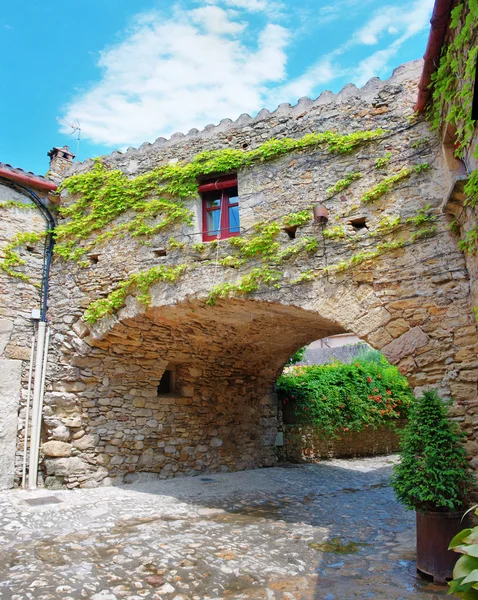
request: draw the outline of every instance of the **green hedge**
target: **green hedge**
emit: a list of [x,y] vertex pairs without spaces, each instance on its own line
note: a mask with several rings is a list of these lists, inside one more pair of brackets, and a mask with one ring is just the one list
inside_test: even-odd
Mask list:
[[409,407],[413,400],[413,395],[405,377],[378,352],[371,351],[357,357],[351,364],[335,363],[324,365],[286,367],[277,382],[277,389],[280,401],[283,405],[290,404],[283,409],[290,412],[291,404],[295,407],[296,423],[316,423],[323,430],[324,435],[333,436],[349,430],[361,431],[368,427],[375,428],[385,424],[393,426],[398,419],[407,418]]

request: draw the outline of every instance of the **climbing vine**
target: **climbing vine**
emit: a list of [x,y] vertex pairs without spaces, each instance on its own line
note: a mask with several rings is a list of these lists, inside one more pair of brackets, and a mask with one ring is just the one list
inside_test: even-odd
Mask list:
[[17,248],[23,245],[36,243],[46,236],[46,232],[20,232],[14,236],[14,237],[3,249],[4,258],[0,262],[0,269],[12,277],[28,282],[30,280],[28,276],[21,272],[14,270],[14,267],[21,266],[27,262],[21,257],[17,251]]
[[32,203],[26,203],[18,201],[12,200],[6,200],[8,201],[0,202],[0,208],[17,208],[23,210],[35,210],[36,206]]
[[[89,172],[71,176],[58,189],[66,189],[75,199],[70,205],[60,210],[61,217],[69,218],[67,222],[58,226],[55,233],[56,241],[55,252],[63,258],[77,261],[96,244],[123,231],[135,237],[150,236],[177,222],[192,224],[192,213],[182,201],[186,198],[197,197],[197,178],[217,173],[226,173],[250,166],[255,163],[273,160],[289,152],[320,146],[332,153],[342,154],[349,152],[362,143],[379,138],[385,132],[379,129],[342,135],[335,132],[329,132],[308,134],[299,139],[287,138],[269,140],[254,150],[248,151],[233,149],[207,151],[196,155],[190,162],[163,165],[147,173],[131,179],[119,170],[108,170],[106,165],[100,159],[96,159],[93,167]],[[118,217],[130,211],[136,216],[127,222],[112,228],[84,246],[78,244],[108,226]]]
[[[478,52],[478,45],[470,43],[478,37],[478,0],[468,0],[467,5],[468,14],[464,15],[464,3],[457,5],[451,12],[450,28],[456,31],[456,35],[443,50],[437,70],[431,76],[432,102],[429,106],[428,115],[434,129],[438,129],[445,123],[456,127],[457,156],[462,157],[474,134],[475,121],[471,119],[471,111],[473,99],[473,90]],[[470,46],[467,52],[466,47]]]
[[[455,138],[455,155],[461,159],[469,149],[476,131],[477,121],[472,119],[472,107],[478,56],[478,0],[468,0],[455,6],[451,12],[450,29],[456,33],[443,49],[438,68],[433,74],[431,79],[432,99],[427,113],[435,130],[450,125],[456,129]],[[465,197],[464,205],[474,210],[478,202],[478,168],[470,174],[464,189]],[[465,254],[473,254],[478,247],[478,224],[474,224],[457,244]],[[474,156],[478,159],[478,145],[474,150]],[[475,312],[478,319],[478,308]],[[457,223],[453,227],[457,230]]]
[[127,280],[119,282],[115,290],[109,294],[106,298],[101,298],[91,303],[85,312],[84,316],[84,320],[91,324],[103,317],[113,313],[121,308],[124,304],[126,298],[133,289],[138,289],[141,293],[136,296],[139,301],[146,305],[150,304],[151,298],[149,292],[150,286],[157,282],[162,281],[171,283],[175,281],[185,272],[187,265],[182,264],[172,267],[160,266],[154,267],[145,272],[135,273],[130,276]]
[[395,184],[400,181],[411,176],[414,172],[419,173],[428,169],[429,167],[428,163],[422,163],[412,166],[414,167],[404,167],[397,173],[383,179],[378,183],[367,191],[361,196],[361,202],[366,203],[370,203],[375,201],[390,191]]
[[[118,236],[128,235],[148,244],[147,238],[178,223],[188,224],[192,223],[192,214],[184,200],[197,196],[197,181],[209,175],[234,171],[277,158],[289,152],[318,146],[330,153],[347,153],[363,143],[381,138],[385,133],[382,129],[343,135],[332,132],[310,134],[298,139],[287,138],[270,140],[254,150],[248,151],[230,149],[209,151],[197,155],[189,162],[164,165],[130,180],[123,172],[108,169],[107,161],[96,159],[91,170],[68,178],[61,187],[69,192],[71,203],[59,210],[65,220],[55,231],[57,255],[85,266],[91,264],[83,258],[95,246]],[[312,254],[320,248],[317,236],[303,236],[282,248],[279,235],[284,230],[293,236],[296,229],[310,223],[312,215],[310,206],[303,210],[286,214],[274,219],[257,223],[246,234],[221,241],[221,249],[230,248],[230,255],[212,257],[220,242],[190,244],[187,251],[197,254],[203,264],[212,263],[236,270],[249,261],[254,261],[251,269],[235,281],[217,284],[211,289],[207,302],[213,305],[218,298],[251,293],[263,286],[280,287],[285,279],[285,285],[296,285],[330,273],[340,272],[402,246],[404,242],[383,242],[374,249],[357,253],[347,260],[315,271],[307,270],[293,280],[280,270],[280,265],[301,255]],[[145,306],[151,302],[149,288],[156,282],[173,283],[196,265],[184,262],[176,266],[157,266],[143,272],[137,272],[118,282],[106,298],[100,298],[88,306],[84,318],[90,324],[121,309],[128,295],[134,294]],[[397,174],[385,178],[369,192],[375,199],[389,191],[399,180],[426,169],[426,164],[405,167]],[[326,190],[328,198],[351,186],[363,174],[353,171]],[[23,263],[14,249],[27,239],[17,236],[8,250],[7,267],[14,273],[12,267]],[[375,235],[386,235],[399,226],[400,218],[383,218],[375,230]],[[324,239],[340,240],[347,237],[343,225],[323,229]],[[179,252],[185,250],[185,244],[170,236],[168,248]],[[382,169],[388,165],[391,155],[387,154],[375,162],[375,168]]]
[[327,193],[331,196],[349,187],[353,182],[357,180],[361,177],[361,173],[357,172],[351,172],[344,178],[336,182],[335,185],[327,189]]

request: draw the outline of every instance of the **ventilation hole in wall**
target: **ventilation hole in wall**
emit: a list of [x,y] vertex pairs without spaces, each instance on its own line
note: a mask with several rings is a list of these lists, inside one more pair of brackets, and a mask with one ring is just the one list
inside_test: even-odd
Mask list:
[[100,254],[90,254],[89,256],[88,254],[88,259],[91,264],[97,264],[99,261]]
[[171,393],[174,391],[174,372],[171,368],[164,371],[164,372],[157,388],[157,394],[158,396]]
[[355,230],[358,230],[367,229],[366,218],[364,217],[354,219],[350,220],[350,223]]
[[249,144],[247,143],[243,143],[242,146],[243,149],[247,149],[249,146]]
[[157,248],[152,250],[154,256],[157,257],[163,257],[167,255],[167,251],[166,248]]
[[289,227],[284,229],[284,230],[287,234],[289,237],[289,239],[295,239],[296,237],[296,231],[297,227],[293,226],[294,227]]

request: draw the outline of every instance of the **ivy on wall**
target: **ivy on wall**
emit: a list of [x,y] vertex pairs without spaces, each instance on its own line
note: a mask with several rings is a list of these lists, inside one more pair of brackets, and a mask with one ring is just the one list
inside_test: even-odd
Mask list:
[[[67,189],[73,201],[60,209],[61,216],[67,220],[55,229],[57,256],[89,266],[84,257],[88,251],[116,236],[128,234],[146,244],[149,237],[177,223],[190,224],[193,216],[184,200],[197,196],[197,180],[203,176],[234,171],[259,163],[276,159],[284,154],[319,147],[331,154],[349,153],[364,143],[380,139],[388,133],[380,129],[343,135],[333,132],[309,134],[299,139],[286,138],[270,140],[250,151],[228,149],[204,152],[195,156],[190,162],[163,165],[147,173],[131,179],[118,170],[109,170],[101,159],[96,159],[92,169],[86,173],[75,175],[63,182],[61,189]],[[311,221],[311,207],[270,220],[257,223],[248,234],[226,240],[232,254],[213,261],[206,255],[218,242],[192,244],[189,248],[200,256],[202,264],[215,262],[225,268],[237,269],[249,261],[253,262],[252,269],[234,282],[221,283],[211,289],[207,302],[213,305],[217,298],[257,291],[261,285],[280,287],[283,276],[279,265],[301,254],[311,254],[317,251],[319,243],[316,237],[304,236],[281,250],[278,234],[285,229],[301,227]],[[194,261],[170,267],[163,266],[130,275],[126,280],[119,281],[110,294],[91,303],[83,318],[91,324],[122,307],[128,295],[137,292],[136,298],[147,306],[150,302],[149,286],[159,281],[173,283],[196,265]],[[381,242],[375,249],[361,252],[338,264],[303,273],[287,284],[296,285],[333,272],[340,272],[403,246],[404,242]],[[389,192],[399,181],[429,168],[425,162],[404,167],[399,172],[385,178],[370,190],[366,201],[372,202]],[[0,268],[17,277],[27,277],[12,269],[24,263],[14,249],[28,239],[20,237],[31,234],[20,234],[9,244],[7,262],[0,262]],[[329,198],[349,187],[362,177],[362,173],[350,172],[327,190]],[[393,231],[400,225],[400,217],[384,217],[372,234],[380,237]],[[346,236],[342,225],[324,229],[324,238],[339,240]],[[380,171],[388,166],[391,157],[388,153],[375,162],[374,168]],[[180,251],[186,246],[171,236],[168,247]]]
[[[473,95],[478,92],[474,90],[478,56],[478,0],[468,0],[455,6],[451,13],[450,29],[452,38],[443,49],[438,68],[433,74],[431,79],[432,101],[429,105],[427,113],[434,129],[445,128],[450,125],[456,128],[456,138],[455,155],[460,158],[464,158],[469,149],[476,132],[477,122],[471,118],[472,113]],[[478,170],[473,170],[464,189],[466,199],[464,204],[472,209],[476,220],[475,210],[478,198]],[[464,235],[458,243],[461,250],[468,255],[475,253],[478,248],[478,224],[475,223]],[[474,157],[478,159],[478,145],[475,149],[471,148]]]
[[471,44],[478,37],[478,0],[468,0],[466,11],[464,3],[458,4],[451,12],[450,30],[455,30],[455,37],[444,47],[438,68],[431,76],[432,101],[428,109],[428,114],[433,128],[438,130],[444,124],[456,126],[457,157],[462,157],[473,137],[476,123],[471,118],[471,114],[478,50],[478,45]]

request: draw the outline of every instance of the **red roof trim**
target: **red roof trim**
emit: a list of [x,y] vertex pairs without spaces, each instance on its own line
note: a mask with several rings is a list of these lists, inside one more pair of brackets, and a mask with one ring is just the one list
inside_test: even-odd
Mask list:
[[58,187],[55,183],[44,178],[31,173],[27,173],[19,169],[15,169],[9,166],[0,163],[0,177],[13,181],[38,190],[49,191],[55,191]]
[[438,65],[441,49],[443,44],[453,2],[453,0],[435,0],[435,3],[431,20],[431,28],[425,53],[423,57],[425,62],[418,87],[418,95],[416,104],[414,108],[415,112],[422,112],[425,108],[431,93],[429,86],[431,81],[431,77]]

